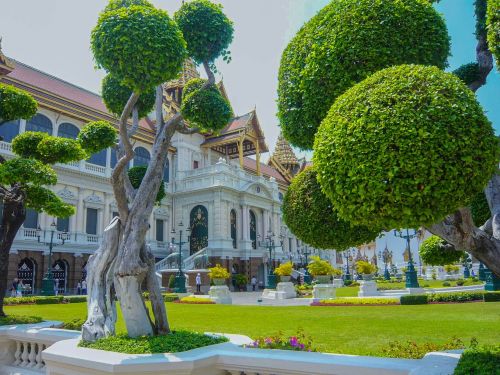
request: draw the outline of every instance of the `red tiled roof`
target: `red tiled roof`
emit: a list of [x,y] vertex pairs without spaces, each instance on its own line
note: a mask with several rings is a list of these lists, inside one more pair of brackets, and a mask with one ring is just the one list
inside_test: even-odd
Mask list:
[[253,112],[250,112],[246,114],[238,117],[233,118],[229,124],[221,131],[221,134],[237,130],[238,129],[243,129],[247,125],[249,120],[250,120],[252,113]]
[[[38,88],[48,92],[104,113],[110,115],[100,95],[75,85],[56,77],[36,69],[13,59],[11,59],[15,64],[15,68],[8,76],[8,77]],[[139,125],[144,128],[150,129],[146,121],[142,119]]]
[[[269,177],[274,177],[276,180],[285,184],[288,184],[286,180],[284,178],[277,170],[272,167],[265,164],[261,163],[260,168],[262,174]],[[256,160],[253,159],[248,157],[244,157],[243,160],[244,168],[246,168],[253,171],[256,171],[257,167]]]

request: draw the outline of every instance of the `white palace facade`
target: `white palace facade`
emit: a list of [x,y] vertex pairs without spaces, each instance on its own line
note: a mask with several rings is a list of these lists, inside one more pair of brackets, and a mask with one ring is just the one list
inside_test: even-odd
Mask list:
[[[259,162],[261,154],[269,151],[255,109],[246,114],[234,117],[219,135],[204,134],[184,135],[178,133],[173,137],[164,174],[166,196],[154,210],[150,220],[151,228],[146,237],[158,261],[158,270],[177,268],[178,247],[171,244],[172,229],[176,230],[175,241],[179,242],[179,231],[184,229],[184,242],[187,228],[191,228],[190,241],[182,247],[183,265],[187,270],[220,263],[234,273],[243,274],[249,278],[254,275],[264,284],[270,257],[275,264],[287,260],[303,264],[306,257],[317,253],[339,265],[343,258],[330,251],[318,251],[304,245],[294,237],[282,222],[281,207],[283,196],[292,177],[306,165],[305,161],[297,160],[289,144],[280,136],[274,152],[267,164]],[[52,189],[63,199],[76,207],[76,214],[68,219],[58,219],[28,209],[26,220],[12,247],[9,268],[9,280],[18,277],[35,290],[40,288],[42,278],[48,267],[48,246],[43,244],[50,239],[51,230],[55,230],[52,264],[61,292],[72,292],[79,281],[85,279],[87,258],[97,249],[103,230],[117,210],[110,182],[111,171],[116,162],[115,150],[107,149],[85,161],[55,166],[59,181]],[[43,131],[53,135],[74,138],[88,121],[105,120],[116,125],[118,120],[107,111],[100,96],[19,62],[7,58],[0,53],[0,83],[14,86],[29,92],[39,104],[38,114],[29,120],[21,119],[0,126],[0,153],[7,158],[12,157],[11,142],[16,135],[25,131]],[[153,124],[149,118],[141,120],[140,128],[135,137],[135,157],[130,166],[148,165],[153,135]],[[182,77],[164,86],[165,95],[179,102],[185,81],[198,76],[195,66],[186,62]],[[268,235],[273,235],[275,247],[271,254],[266,244]],[[60,239],[64,231],[69,232],[69,238],[63,245]],[[228,97],[221,81],[219,87],[224,96]],[[168,113],[176,108],[165,108]]]

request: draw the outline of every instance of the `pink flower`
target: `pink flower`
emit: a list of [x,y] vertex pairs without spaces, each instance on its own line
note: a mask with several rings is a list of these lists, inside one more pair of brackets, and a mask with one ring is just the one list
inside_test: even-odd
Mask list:
[[295,337],[291,337],[289,341],[291,346],[293,347],[297,347],[298,345],[298,341],[297,337],[293,336]]

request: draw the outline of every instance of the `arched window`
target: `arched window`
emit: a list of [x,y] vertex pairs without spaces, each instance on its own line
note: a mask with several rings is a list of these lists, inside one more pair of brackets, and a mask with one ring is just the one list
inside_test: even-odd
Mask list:
[[24,286],[22,293],[24,295],[33,294],[35,286],[36,268],[36,263],[32,259],[28,258],[24,258],[18,265],[17,278],[21,281]]
[[237,223],[236,212],[233,208],[230,213],[230,229],[233,247],[235,250],[237,247]]
[[164,182],[169,182],[169,162],[168,157],[165,164],[165,165],[163,177]]
[[19,120],[13,120],[15,121],[10,121],[0,126],[0,136],[3,141],[8,143],[12,142],[13,138],[19,134]]
[[108,149],[104,149],[99,152],[92,155],[87,161],[89,163],[105,167],[106,166],[107,150]]
[[138,147],[133,151],[135,152],[134,161],[134,167],[139,166],[148,166],[150,162],[151,158],[149,151],[143,147]]
[[69,267],[66,261],[59,259],[54,263],[53,268],[54,290],[58,290],[58,294],[63,294],[66,292],[68,275],[69,273]]
[[252,242],[252,248],[255,249],[256,249],[256,239],[257,235],[256,230],[256,217],[255,213],[251,210],[249,211],[250,221],[250,239]]
[[202,205],[198,205],[191,210],[190,217],[191,238],[190,239],[190,253],[191,255],[207,247],[208,245],[208,212],[206,208]]
[[48,135],[52,135],[53,128],[52,123],[49,118],[41,114],[36,114],[33,118],[28,121],[26,125],[26,131],[44,132],[50,134]]
[[75,125],[68,123],[64,123],[59,125],[58,132],[58,136],[61,137],[65,138],[76,139],[79,133],[79,129]]

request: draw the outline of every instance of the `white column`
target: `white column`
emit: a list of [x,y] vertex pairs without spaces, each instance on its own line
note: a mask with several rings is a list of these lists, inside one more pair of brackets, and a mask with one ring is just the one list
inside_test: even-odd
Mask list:
[[103,231],[110,222],[111,220],[111,209],[110,202],[111,204],[112,195],[107,193],[104,193],[104,206],[103,211],[104,209],[103,217],[103,221],[104,222],[100,223],[102,230]]
[[249,240],[249,235],[250,231],[249,224],[249,212],[248,205],[243,205],[242,208],[242,239],[245,240]]
[[25,132],[26,130],[26,125],[27,121],[25,119],[21,119],[20,121],[19,128],[19,132],[20,134]]
[[106,176],[109,177],[111,176],[111,150],[109,147],[106,151]]
[[97,234],[100,235],[103,233],[104,225],[104,220],[103,215],[104,217],[104,212],[105,206],[101,207],[103,208],[98,209],[97,228]]
[[78,199],[76,217],[76,222],[75,231],[79,233],[84,233],[84,220],[85,216],[84,199],[84,193],[85,189],[79,188],[78,191]]

